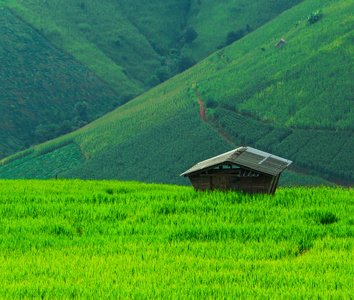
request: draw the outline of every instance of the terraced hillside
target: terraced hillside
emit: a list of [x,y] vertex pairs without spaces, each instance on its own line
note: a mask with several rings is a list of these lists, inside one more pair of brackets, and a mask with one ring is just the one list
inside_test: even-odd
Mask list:
[[141,1],[123,0],[119,1],[107,0],[72,1],[36,0],[24,1],[0,0],[0,29],[2,38],[0,43],[1,75],[1,91],[0,96],[2,123],[0,159],[35,144],[50,139],[79,127],[85,123],[93,120],[189,67],[222,46],[248,33],[276,16],[282,11],[300,2],[284,0],[272,1],[257,0],[250,4],[246,1],[236,0],[224,1],[221,7],[214,1],[167,0]]
[[[230,149],[240,144],[253,146],[293,160],[295,169],[336,182],[350,184],[353,180],[353,128],[351,72],[353,48],[352,43],[353,34],[350,25],[352,4],[348,1],[330,1],[308,0],[282,14],[276,19],[229,46],[220,50],[190,69],[158,86],[100,119],[69,135],[36,147],[2,161],[0,172],[1,178],[17,178],[26,177],[49,178],[57,174],[62,177],[133,179],[144,181],[187,183],[177,176],[196,162]],[[72,167],[72,161],[59,160],[55,165],[51,156],[52,151],[68,145],[71,150],[83,155]],[[288,172],[283,182],[302,183],[325,182],[313,177],[299,177],[292,172]],[[207,107],[207,117],[211,126],[200,118],[196,94]],[[321,9],[321,16],[316,23],[309,22],[307,16]],[[51,167],[34,167],[39,159],[46,159]],[[273,47],[282,38],[288,42],[280,47]],[[220,134],[229,138],[231,145]]]

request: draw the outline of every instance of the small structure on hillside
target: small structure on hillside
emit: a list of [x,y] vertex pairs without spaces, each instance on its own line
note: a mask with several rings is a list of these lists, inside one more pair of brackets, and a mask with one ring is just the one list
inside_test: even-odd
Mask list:
[[274,194],[276,190],[279,180],[282,171],[286,169],[292,162],[292,161],[249,147],[240,147],[233,150],[207,160],[200,162],[185,172],[180,175],[188,177],[196,190],[212,190],[216,189],[223,190],[238,190],[247,193],[259,193]]
[[287,41],[286,40],[282,38],[279,42],[275,44],[275,47],[279,47],[287,43]]

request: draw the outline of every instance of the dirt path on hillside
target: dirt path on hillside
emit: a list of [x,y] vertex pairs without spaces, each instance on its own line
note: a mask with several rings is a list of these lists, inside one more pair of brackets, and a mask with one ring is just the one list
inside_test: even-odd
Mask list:
[[203,103],[201,101],[197,96],[196,92],[195,91],[195,95],[199,105],[199,112],[200,116],[204,122],[209,124],[211,127],[211,125],[208,121],[206,115],[206,108],[205,108]]
[[[234,147],[236,147],[236,145],[224,134],[226,134],[224,130],[217,124],[216,125],[212,120],[213,124],[213,125],[208,121],[207,116],[207,110],[204,105],[202,101],[198,98],[197,93],[195,90],[195,96],[198,102],[199,106],[199,113],[202,120],[206,123],[212,128],[217,131],[220,136],[227,142]],[[304,170],[295,165],[291,165],[289,168],[292,172],[305,175],[308,175],[308,170]],[[337,180],[334,180],[326,179],[321,176],[317,175],[320,178],[322,178],[330,182],[344,186],[351,186],[346,184]],[[217,123],[217,120],[213,120],[216,122]],[[229,110],[232,112],[234,111]]]
[[219,126],[215,127],[208,121],[207,116],[207,111],[202,101],[198,98],[197,93],[195,90],[195,96],[198,102],[199,106],[199,113],[202,120],[215,130],[217,130],[218,134],[225,140],[234,147],[236,147],[235,146],[231,140],[224,135],[223,131]]

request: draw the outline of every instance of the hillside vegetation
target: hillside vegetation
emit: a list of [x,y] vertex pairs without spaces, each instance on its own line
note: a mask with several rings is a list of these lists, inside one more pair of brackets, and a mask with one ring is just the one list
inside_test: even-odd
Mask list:
[[223,2],[222,11],[215,1],[202,1],[178,0],[160,1],[123,0],[119,1],[108,0],[72,1],[36,0],[22,1],[0,0],[0,21],[1,27],[0,58],[2,62],[0,100],[2,119],[0,135],[0,159],[38,143],[48,140],[81,127],[149,89],[191,66],[201,59],[214,52],[217,48],[240,38],[275,17],[282,11],[298,3],[300,1],[270,1],[258,0],[253,2],[229,0]]
[[57,50],[44,38],[34,30],[6,10],[0,10],[0,58],[1,62],[0,75],[0,157],[2,158],[21,150],[25,149],[36,143],[40,143],[72,131],[80,127],[110,111],[114,102],[117,106],[121,101],[114,92],[91,72],[73,59],[73,57]]
[[[28,177],[29,171],[22,169],[18,173],[11,166],[18,163],[17,158],[24,156],[34,161],[38,157],[64,145],[76,143],[86,160],[58,172],[58,176],[88,178],[126,178],[147,181],[151,178],[156,182],[188,183],[182,179],[177,179],[179,174],[195,163],[241,144],[253,146],[293,160],[295,169],[337,182],[349,183],[353,181],[354,162],[351,153],[353,145],[353,116],[350,105],[352,101],[349,94],[352,89],[350,68],[352,64],[352,32],[349,24],[351,17],[351,1],[329,1],[309,0],[282,14],[278,18],[227,47],[218,51],[192,68],[158,86],[102,118],[71,134],[1,161],[0,175],[4,178]],[[208,106],[208,116],[211,126],[203,122],[198,114],[197,96]],[[321,8],[323,16],[315,23],[308,22],[306,17]],[[54,168],[37,171],[37,178],[43,178],[43,172],[56,173]],[[305,176],[293,182],[312,183],[312,179]],[[283,37],[287,43],[278,48],[273,46]],[[232,144],[221,138],[220,134],[228,137]],[[294,173],[288,174],[290,178],[294,178]]]
[[[149,84],[146,80],[150,75],[156,73],[159,80],[163,80],[172,75],[178,70],[173,65],[179,63],[179,58],[189,52],[193,52],[192,58],[199,60],[214,52],[226,39],[228,32],[242,30],[247,27],[244,35],[277,16],[281,12],[302,1],[300,0],[292,1],[286,0],[270,1],[256,0],[249,5],[249,1],[231,0],[223,1],[222,5],[213,1],[170,0],[166,1],[156,0],[151,1],[131,0],[74,1],[68,0],[60,1],[48,0],[44,2],[40,0],[12,2],[8,4],[12,11],[32,25],[51,41],[56,46],[69,53],[91,70],[120,94],[125,94],[128,99],[141,92],[141,88],[145,89]],[[188,51],[184,51],[183,47],[194,47]],[[192,36],[188,28],[195,32]]]
[[188,299],[225,298],[255,299],[259,298],[288,299],[330,298],[337,299],[350,299],[354,288],[353,278],[354,274],[354,197],[352,189],[315,188],[278,189],[275,196],[263,195],[245,195],[241,193],[195,192],[193,188],[132,182],[63,180],[37,181],[0,181],[0,282],[0,297],[13,299],[34,298],[120,298],[125,299],[144,298],[153,299],[180,298]]

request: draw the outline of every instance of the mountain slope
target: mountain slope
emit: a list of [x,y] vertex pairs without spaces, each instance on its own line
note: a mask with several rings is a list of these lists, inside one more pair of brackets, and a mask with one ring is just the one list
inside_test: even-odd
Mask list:
[[[196,2],[187,0],[121,1],[106,0],[72,1],[35,0],[23,1],[0,0],[0,29],[2,37],[0,44],[0,56],[2,62],[0,103],[2,119],[0,137],[0,159],[30,146],[73,130],[95,119],[190,66],[215,50],[219,45],[224,43],[227,33],[245,29],[254,29],[300,1],[276,1],[279,5],[275,6],[268,0],[264,11],[264,0],[253,1],[252,5],[236,0],[223,1],[222,11],[217,3],[210,1]],[[224,12],[236,7],[240,8],[232,17]],[[211,28],[218,28],[217,35]],[[213,12],[213,18],[205,18]],[[11,12],[4,8],[5,4]]]
[[[105,178],[109,172],[113,178],[133,178],[149,181],[149,177],[159,182],[176,182],[179,173],[195,163],[240,144],[247,144],[293,160],[296,169],[335,181],[352,182],[353,159],[350,154],[353,144],[353,132],[350,126],[352,116],[347,112],[346,91],[352,89],[346,56],[340,56],[341,49],[333,46],[340,41],[346,42],[353,34],[344,27],[350,18],[350,1],[327,1],[311,0],[303,3],[284,13],[268,24],[228,47],[214,54],[192,68],[153,89],[102,118],[69,135],[36,147],[26,152],[2,161],[4,165],[0,170],[0,177],[26,177],[27,171],[23,169],[19,172],[11,172],[11,165],[17,164],[16,158],[36,160],[43,154],[74,142],[87,159],[61,172],[58,176],[89,178]],[[308,62],[307,58],[311,56],[313,69],[317,70],[321,67],[320,52],[314,48],[327,50],[326,63],[336,63],[337,70],[335,75],[332,68],[321,68],[321,76],[314,76],[309,85],[310,89],[317,87],[323,93],[314,93],[314,97],[306,100],[310,105],[321,97],[331,109],[321,109],[317,111],[327,122],[320,123],[314,117],[305,130],[301,124],[308,120],[310,110],[299,113],[303,107],[297,105],[290,109],[287,97],[292,97],[296,105],[299,98],[293,89],[287,87],[288,95],[273,93],[274,87],[280,87],[275,78],[285,86],[298,81],[301,88],[308,80],[308,73],[291,73],[294,60],[300,68]],[[270,107],[271,112],[282,111],[285,116],[280,118],[276,114],[272,119],[267,116],[268,110],[264,113],[245,110],[245,106],[254,96],[270,92],[277,106]],[[212,126],[205,124],[199,116],[196,95],[208,106],[208,116]],[[306,23],[306,16],[320,7],[323,11],[323,18],[312,26]],[[324,83],[331,82],[333,75],[338,79],[337,99],[332,103],[332,95]],[[282,36],[289,42],[278,49],[273,46]],[[218,132],[228,136],[233,145],[217,136]],[[332,120],[329,114],[338,114],[342,122]],[[174,179],[165,179],[166,173],[173,173]],[[298,182],[313,182],[312,179],[302,178]],[[255,110],[262,102],[262,98],[258,97],[259,104],[254,104]],[[38,169],[38,177],[43,177],[43,171]],[[292,126],[287,123],[294,115]],[[49,168],[52,175],[56,168]],[[350,45],[346,51],[353,51]],[[296,48],[290,37],[296,42]],[[174,166],[169,171],[168,166]]]
[[234,41],[255,30],[274,18],[284,11],[302,2],[301,0],[291,1],[280,1],[276,0],[260,1],[237,0],[227,1],[222,1],[204,0],[202,1],[192,1],[191,8],[188,16],[189,20],[188,25],[196,29],[199,35],[197,39],[192,44],[186,44],[182,50],[183,54],[192,56],[198,61],[213,53],[219,48],[226,46]]
[[77,62],[70,56],[59,51],[50,44],[40,35],[6,10],[0,10],[0,59],[1,63],[0,72],[0,157],[2,158],[36,143],[51,139],[60,134],[66,133],[111,110],[114,102],[119,103],[118,96],[87,69]]
[[[10,2],[9,6],[15,14],[28,22],[57,47],[69,53],[107,83],[124,99],[130,99],[149,87],[148,77],[155,73],[161,80],[176,73],[174,65],[178,64],[180,55],[189,55],[199,61],[215,51],[225,40],[228,32],[249,28],[243,33],[245,34],[269,21],[283,11],[302,1],[276,0],[267,1],[259,0],[254,1],[250,4],[244,0],[231,0],[223,1],[222,5],[210,0],[206,1],[176,0],[160,1],[122,0],[118,2],[110,0],[94,1],[76,1],[68,0],[60,1],[48,0],[44,2],[40,0],[19,2]],[[195,41],[185,36],[187,27],[192,27],[197,33]],[[162,77],[163,70],[168,73]]]

